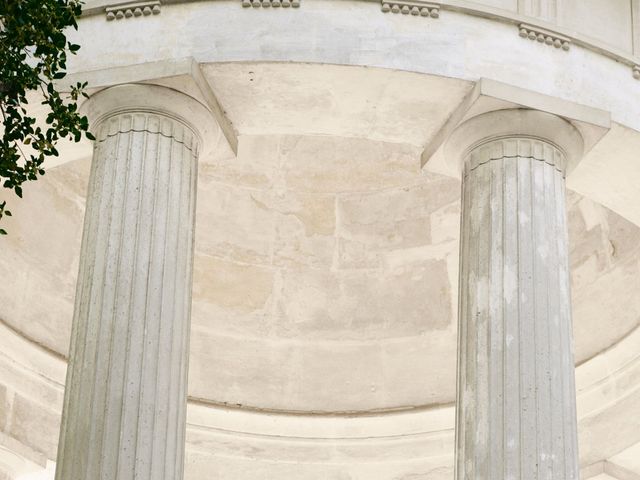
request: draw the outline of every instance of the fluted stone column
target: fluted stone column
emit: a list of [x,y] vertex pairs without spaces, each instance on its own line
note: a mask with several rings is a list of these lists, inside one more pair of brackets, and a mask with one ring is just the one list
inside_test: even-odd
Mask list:
[[[580,147],[579,136],[565,120],[537,112],[516,111],[484,115],[466,133],[467,148],[462,154],[462,209],[456,441],[456,480],[539,480],[578,480],[577,434],[565,194],[565,175],[567,163]],[[536,122],[550,122],[547,126],[536,126]]]
[[195,206],[198,147],[201,141],[190,114],[201,108],[194,100],[169,89],[147,86],[125,86],[108,89],[90,100],[89,112],[96,140],[89,184],[74,316],[56,475],[56,480],[181,480],[183,470]]

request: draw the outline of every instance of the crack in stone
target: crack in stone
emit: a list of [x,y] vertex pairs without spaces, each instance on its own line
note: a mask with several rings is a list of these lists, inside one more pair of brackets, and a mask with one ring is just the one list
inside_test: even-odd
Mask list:
[[512,155],[506,155],[501,157],[491,158],[485,161],[479,163],[472,168],[468,170],[467,174],[463,177],[466,178],[469,173],[475,170],[479,167],[493,161],[507,159],[526,159],[538,161],[543,162],[551,166],[556,170],[562,174],[563,178],[566,178],[563,170],[557,167],[555,163],[551,163],[545,159],[532,156]]
[[108,134],[102,139],[95,141],[99,143],[105,142],[107,138],[110,138],[120,134],[131,133],[129,132],[140,133],[145,133],[159,135],[163,136],[163,137],[171,139],[177,143],[182,144],[185,148],[191,152],[196,150],[189,146],[183,141],[177,140],[175,136],[167,135],[161,132],[155,132],[144,129],[145,130],[129,129],[131,130],[122,131],[120,130],[112,134]]

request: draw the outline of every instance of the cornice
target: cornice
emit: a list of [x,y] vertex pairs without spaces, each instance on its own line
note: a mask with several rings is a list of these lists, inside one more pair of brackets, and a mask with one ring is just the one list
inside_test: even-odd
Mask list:
[[[520,25],[523,24],[552,36],[564,39],[570,44],[584,48],[610,58],[620,63],[633,67],[640,64],[640,48],[633,53],[626,52],[607,43],[555,24],[536,18],[498,8],[482,5],[466,0],[441,0],[441,10],[446,11],[453,11],[512,24],[518,28],[518,33],[522,35]],[[542,41],[546,43],[546,36]]]
[[[418,16],[436,18],[449,11],[461,13],[511,24],[515,27],[514,33],[519,35],[559,49],[568,50],[571,45],[579,46],[615,60],[631,67],[630,72],[636,79],[640,79],[640,27],[635,28],[633,34],[634,53],[624,51],[604,42],[538,18],[523,14],[522,10],[515,12],[480,4],[467,0],[444,0],[428,2],[423,0],[380,0],[382,12],[400,13],[410,16]],[[184,3],[190,3],[203,0],[163,0],[128,2],[113,0],[87,0],[83,12],[83,16],[102,14],[109,20],[139,18],[158,14],[163,6]],[[300,0],[240,0],[238,5],[247,8],[275,8],[300,7]],[[631,0],[635,2],[632,14],[634,19],[640,18],[640,7],[637,0]],[[358,0],[369,2],[373,0]]]

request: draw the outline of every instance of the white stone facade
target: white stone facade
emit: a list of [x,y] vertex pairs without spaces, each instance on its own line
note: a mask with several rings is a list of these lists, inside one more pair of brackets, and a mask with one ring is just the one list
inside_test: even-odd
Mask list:
[[285,0],[123,1],[88,0],[74,40],[83,47],[70,62],[72,82],[88,80],[90,99],[81,107],[91,120],[98,141],[64,146],[44,177],[13,202],[7,237],[0,239],[0,272],[7,281],[0,290],[0,479],[293,480],[634,479],[640,475],[640,171],[640,3],[636,0],[456,0],[438,1]]

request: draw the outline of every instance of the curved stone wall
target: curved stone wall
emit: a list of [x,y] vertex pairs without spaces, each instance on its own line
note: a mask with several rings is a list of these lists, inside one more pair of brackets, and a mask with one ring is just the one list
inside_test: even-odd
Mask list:
[[[362,415],[296,415],[253,411],[240,408],[218,407],[190,401],[188,416],[186,478],[193,480],[216,478],[253,478],[266,479],[278,475],[288,478],[331,478],[357,480],[370,478],[391,479],[406,478],[451,479],[452,465],[454,411],[452,406]],[[0,434],[0,472],[7,471],[10,479],[46,479],[52,473],[22,477],[23,473],[43,471],[47,458],[55,454],[64,375],[64,362],[4,326],[0,326],[3,354],[0,358],[0,383],[2,390],[0,415],[5,431]],[[634,380],[640,372],[640,364],[637,354],[640,344],[640,330],[636,329],[619,343],[577,368],[578,412],[581,447],[581,465],[585,467],[606,459],[640,440],[637,407],[640,397],[640,390]]]
[[[331,72],[329,64],[383,68],[393,71],[416,72],[448,80],[448,87],[414,91],[410,83],[405,96],[414,104],[452,93],[453,79],[467,83],[469,93],[475,82],[484,77],[548,96],[546,107],[553,106],[553,99],[564,100],[610,112],[613,123],[608,133],[589,153],[568,180],[568,186],[640,225],[640,215],[634,207],[640,200],[636,186],[640,181],[640,170],[634,159],[640,140],[640,105],[630,100],[640,94],[640,83],[633,75],[640,76],[637,56],[611,45],[615,40],[600,41],[576,32],[575,27],[561,27],[547,21],[500,8],[461,0],[441,2],[439,19],[382,12],[378,2],[317,0],[289,9],[243,8],[241,2],[229,0],[167,3],[159,14],[108,21],[104,9],[107,2],[100,0],[90,4],[75,40],[84,46],[78,57],[70,59],[71,81],[87,79],[94,88],[121,82],[152,81],[184,88],[177,78],[186,59],[191,59],[201,66],[196,74],[198,86],[208,83],[209,95],[217,96],[231,137],[249,133],[226,107],[233,107],[214,73],[207,71],[207,64],[217,64],[211,69],[233,73],[233,63],[283,62],[282,68],[294,71],[291,62],[316,65]],[[583,3],[562,1],[562,21],[574,22],[595,33],[592,22],[615,36],[637,21],[634,0],[595,1]],[[435,139],[426,128],[423,136],[415,136],[421,117],[413,117],[385,133],[385,140],[428,147]],[[317,134],[327,129],[321,124],[276,122],[273,126],[263,122],[270,134]],[[286,99],[290,89],[296,90],[300,82],[314,84],[313,78],[296,71],[292,82],[285,79],[266,94],[271,103]],[[261,79],[256,74],[252,80],[241,75],[226,83],[239,97],[253,100]],[[527,32],[544,29],[540,42],[520,37],[522,22],[528,22]],[[553,44],[558,35],[571,40],[569,51],[547,45],[547,36]],[[62,161],[80,158],[88,150],[75,148]],[[534,12],[542,2],[518,2],[527,11]],[[335,76],[345,85],[350,85],[349,76]],[[364,68],[370,75],[377,69]],[[266,107],[264,97],[257,102]],[[620,16],[625,22],[612,21]],[[608,9],[607,16],[597,14]],[[457,103],[446,108],[455,110]],[[358,99],[357,88],[352,98]],[[322,104],[312,103],[314,109]]]
[[[430,16],[402,14],[402,2],[303,0],[299,8],[243,8],[240,0],[186,2],[166,1],[148,14],[134,15],[104,0],[89,0],[75,40],[84,47],[70,62],[75,79],[88,79],[95,90],[114,83],[150,81],[214,97],[238,145],[237,157],[227,148],[218,149],[200,163],[187,443],[187,478],[279,478],[431,480],[452,478],[459,219],[459,183],[420,158],[484,77],[544,96],[547,108],[560,99],[610,111],[613,123],[568,179],[575,344],[582,467],[601,462],[638,441],[640,281],[640,166],[640,103],[631,100],[640,94],[638,59],[638,0],[528,0],[444,1],[431,6]],[[63,150],[61,162],[11,207],[15,215],[6,223],[11,236],[0,239],[0,275],[11,280],[0,292],[0,472],[31,468],[8,458],[16,452],[30,465],[41,465],[55,456],[90,151],[88,144]],[[185,87],[183,66],[201,83]],[[497,100],[492,108],[507,108]]]
[[[420,171],[415,148],[362,139],[314,136],[242,136],[239,157],[203,165],[200,172],[190,373],[190,396],[206,404],[285,412],[365,412],[413,408],[452,403],[454,397],[459,198],[459,181]],[[24,201],[17,204],[9,238],[3,239],[2,275],[16,280],[1,291],[0,315],[5,324],[62,359],[67,353],[77,255],[70,253],[79,240],[86,162],[81,161],[56,168],[30,190]],[[592,201],[572,192],[569,204],[576,360],[581,364],[611,347],[636,328],[640,315],[639,228]],[[54,212],[42,217],[36,205],[55,204]],[[50,247],[51,235],[43,235],[46,228],[54,232],[60,251]]]
[[[427,15],[422,11],[417,14],[411,9],[403,9],[404,4],[400,1],[377,1],[382,12],[400,13],[438,18],[441,11],[460,11],[469,14],[518,22],[527,21],[571,35],[583,37],[585,42],[592,44],[601,44],[612,52],[619,52],[637,56],[640,51],[640,39],[637,34],[637,26],[640,19],[640,7],[635,0],[472,0],[446,0],[426,2]],[[127,4],[114,8],[112,0],[87,0],[85,8],[85,16],[94,14],[103,16],[108,20],[122,20],[137,16],[143,13],[134,12],[135,8],[128,9]],[[163,5],[151,1],[142,3],[145,16],[162,14]],[[238,0],[235,4],[247,7],[255,2]],[[161,3],[186,3],[193,0],[170,0]],[[299,8],[302,2],[296,1],[293,6]],[[267,5],[271,6],[273,2],[269,1]],[[150,7],[145,9],[144,4]],[[116,2],[120,5],[124,2]],[[397,9],[392,6],[397,5]]]

